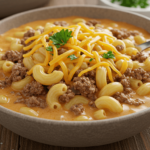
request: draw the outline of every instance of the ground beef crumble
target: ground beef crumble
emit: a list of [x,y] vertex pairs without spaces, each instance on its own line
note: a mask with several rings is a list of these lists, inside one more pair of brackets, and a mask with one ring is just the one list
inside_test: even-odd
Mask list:
[[150,80],[150,72],[146,72],[144,69],[140,68],[132,70],[130,69],[132,68],[128,68],[125,73],[126,76],[129,76],[142,81],[145,82],[149,82]]
[[141,51],[142,52],[138,52],[136,55],[132,55],[131,58],[133,61],[139,61],[141,63],[145,61],[148,57],[149,56],[147,56]]
[[59,97],[59,101],[61,104],[66,103],[68,103],[73,97],[74,99],[75,94],[70,87],[69,85],[67,91],[67,92],[60,96]]
[[88,105],[94,108],[96,108],[95,101],[90,101]]
[[44,99],[37,97],[33,96],[28,98],[24,98],[22,97],[17,99],[14,103],[23,103],[27,105],[29,107],[38,107],[43,108],[47,107],[46,100],[42,100]]
[[90,99],[91,100],[96,100],[97,98],[96,94],[98,90],[95,84],[95,81],[87,77],[83,76],[81,77],[74,77],[72,87],[76,92],[76,94],[79,94]]
[[22,92],[23,95],[26,96],[37,96],[42,94],[46,94],[46,90],[43,85],[36,81],[32,81],[31,83],[27,84],[26,85],[23,89]]
[[33,41],[30,41],[27,45],[25,42],[27,39],[35,35],[35,30],[31,29],[29,30],[24,34],[24,38],[22,39],[21,40],[21,44],[25,47],[31,44]]
[[100,24],[100,21],[94,20],[90,20],[86,22],[86,25],[91,26],[95,26],[96,24]]
[[77,104],[73,105],[70,109],[70,111],[74,113],[76,116],[81,115],[82,112],[83,114],[84,109],[83,104]]
[[116,76],[114,80],[119,82],[123,85],[124,89],[124,91],[122,92],[117,92],[112,96],[115,98],[120,102],[122,103],[126,103],[128,104],[137,106],[143,104],[144,102],[143,100],[139,99],[131,99],[132,95],[130,94],[132,91],[131,87],[130,89],[130,84],[129,77],[130,77],[140,80],[144,82],[149,82],[150,80],[150,72],[146,72],[144,69],[140,68],[132,70],[131,68],[128,68],[125,73],[125,74],[120,77],[118,76]]
[[134,99],[136,100],[130,99],[129,95],[125,95],[125,94],[120,92],[116,92],[115,95],[112,96],[119,101],[121,103],[126,103],[126,104],[138,106],[145,103],[143,100],[139,99]]
[[21,80],[27,76],[26,71],[27,73],[27,68],[25,67],[20,63],[16,63],[13,67],[12,69],[12,73],[11,73],[10,77],[12,80],[12,82],[16,82],[20,80]]
[[58,50],[58,55],[60,55],[66,52],[67,50],[63,48],[60,48],[60,50]]
[[125,39],[126,39],[131,36],[135,36],[141,34],[139,32],[135,30],[136,31],[129,31],[126,29],[119,29],[121,30],[117,29],[112,29],[111,31],[113,35],[114,36],[118,39],[122,39],[120,40]]
[[11,85],[12,82],[16,82],[20,80],[21,80],[26,77],[27,73],[26,75],[27,69],[28,68],[25,68],[21,63],[17,63],[13,66],[11,75],[9,77],[5,77],[5,80],[4,81],[0,81],[0,88],[4,88]]
[[68,26],[69,24],[65,21],[56,21],[55,20],[54,25],[59,26]]
[[23,57],[22,52],[15,51],[11,50],[7,51],[6,52],[2,57],[2,60],[6,60],[11,61],[15,63],[21,63],[23,59]]
[[132,89],[130,87],[130,82],[129,77],[127,77],[124,75],[121,76],[121,77],[117,75],[114,79],[114,81],[119,82],[123,85],[124,89],[123,93],[124,92],[126,94],[128,94],[132,92]]
[[116,48],[118,51],[122,51],[124,48],[124,46],[122,45],[117,45]]
[[31,29],[27,31],[24,35],[24,37],[31,37],[35,35],[35,30]]
[[[96,72],[96,70],[94,70],[86,72],[83,76],[87,77],[91,79],[95,80]],[[74,76],[74,77],[78,77],[78,74],[82,71],[84,70],[82,69],[78,69],[80,70],[77,70]]]

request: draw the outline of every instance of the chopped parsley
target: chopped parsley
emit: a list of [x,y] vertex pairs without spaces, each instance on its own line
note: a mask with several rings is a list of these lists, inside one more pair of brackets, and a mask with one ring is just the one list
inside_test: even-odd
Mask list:
[[140,6],[141,8],[145,8],[149,6],[148,0],[111,0],[112,3],[116,2],[120,2],[121,7],[122,6],[129,7],[136,7]]
[[90,58],[89,62],[90,62],[95,58]]
[[76,59],[78,58],[74,55],[76,54],[73,54],[67,57],[70,58],[72,60]]
[[113,59],[115,58],[115,55],[111,52],[113,51],[109,51],[106,53],[104,53],[102,57],[106,59],[110,59],[108,58]]
[[62,29],[61,31],[56,33],[49,37],[50,40],[54,42],[52,43],[58,48],[59,48],[67,43],[67,42],[72,36],[71,37],[72,31],[69,31],[67,28],[66,30]]
[[51,53],[49,53],[53,56],[55,54]]
[[45,50],[49,51],[53,51],[52,46],[50,46],[45,48],[47,49]]

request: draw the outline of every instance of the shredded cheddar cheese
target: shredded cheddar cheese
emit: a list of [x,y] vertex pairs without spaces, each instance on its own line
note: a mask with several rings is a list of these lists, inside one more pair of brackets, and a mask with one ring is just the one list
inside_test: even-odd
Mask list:
[[[45,61],[42,63],[38,63],[42,66],[48,68],[48,74],[52,73],[55,68],[55,67],[60,66],[61,70],[64,74],[64,80],[68,85],[71,81],[75,73],[81,66],[83,62],[90,64],[88,68],[80,72],[78,76],[80,77],[81,76],[87,72],[95,69],[99,67],[100,66],[104,66],[107,70],[108,77],[111,82],[113,82],[113,80],[112,71],[119,75],[120,76],[125,72],[128,66],[128,65],[127,61],[131,58],[117,51],[117,49],[111,44],[116,39],[111,33],[99,30],[94,30],[94,27],[90,27],[88,26],[84,23],[79,23],[76,25],[71,25],[67,27],[55,26],[49,27],[51,28],[39,35],[28,38],[25,42],[27,44],[32,41],[32,42],[29,46],[23,47],[26,51],[30,50],[29,52],[23,55],[23,57],[28,57],[33,55],[40,47],[44,47],[45,49]],[[52,41],[47,42],[48,37],[49,39],[49,34],[53,32],[53,34],[54,34],[61,31],[62,29],[72,31],[71,37],[68,41],[68,42],[62,45],[62,47],[58,48],[54,45]],[[112,61],[112,59],[105,59],[103,58],[103,54],[109,52],[107,51],[112,51],[115,57]],[[121,59],[122,59],[124,60],[122,65],[120,71],[116,68],[115,63],[117,61]],[[65,48],[66,50],[65,52],[60,55],[59,56],[58,52],[61,48]],[[69,71],[67,67],[68,63],[73,64],[74,67]],[[71,55],[75,55],[77,59],[72,60],[69,58],[67,58]],[[34,65],[28,72],[28,75],[32,75]],[[95,47],[100,45],[101,49],[98,51],[96,51]],[[50,45],[51,47],[50,51],[47,51],[46,48],[49,47]]]

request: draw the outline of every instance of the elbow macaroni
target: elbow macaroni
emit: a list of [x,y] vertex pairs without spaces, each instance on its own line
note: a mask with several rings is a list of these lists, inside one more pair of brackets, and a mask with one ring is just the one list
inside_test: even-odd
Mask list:
[[96,84],[99,89],[101,89],[105,86],[107,85],[107,69],[104,67],[99,67],[98,69],[97,67],[96,74]]
[[88,104],[88,102],[89,102],[87,98],[82,96],[76,95],[76,96],[69,101],[69,102],[64,105],[64,108],[67,110],[69,110],[71,107],[72,106],[76,104],[80,104],[80,103],[84,104]]
[[30,108],[26,107],[22,107],[21,109],[20,107],[20,112],[26,115],[37,117],[38,117],[39,114],[37,112]]
[[2,67],[3,71],[8,73],[11,72],[13,67],[14,63],[10,61],[6,61],[4,62]]
[[0,95],[0,103],[2,104],[9,103],[9,99],[5,96],[4,95]]
[[25,86],[27,84],[32,82],[33,81],[33,77],[29,76],[25,77],[25,78],[21,80],[16,82],[12,82],[11,87],[12,89],[17,91],[18,90],[22,90]]
[[35,80],[44,85],[50,85],[55,84],[60,82],[63,77],[63,72],[61,71],[53,71],[52,73],[48,74],[47,75],[44,71],[44,68],[42,66],[38,65],[36,65],[35,67],[34,65],[33,72],[33,76]]
[[128,79],[130,80],[130,84],[133,89],[138,89],[141,85],[142,87],[142,83],[143,84],[141,80],[133,79],[135,78],[132,78]]
[[142,85],[137,89],[136,93],[141,96],[144,96],[150,93],[150,83],[146,83]]
[[94,118],[97,120],[105,119],[106,118],[106,114],[104,110],[102,109],[99,110],[95,112],[94,113]]
[[58,101],[59,96],[64,94],[67,90],[67,86],[64,84],[57,84],[53,86],[49,91],[46,98],[47,103],[51,109],[60,109],[61,107],[61,105]]
[[139,45],[146,42],[146,40],[143,36],[139,35],[138,35],[134,37],[135,42]]
[[110,83],[103,87],[98,94],[98,97],[105,96],[111,96],[115,94],[117,92],[122,92],[123,91],[123,87],[121,83],[117,82],[112,82],[114,83]]
[[33,59],[39,62],[39,63],[43,63],[45,59],[45,56],[40,53],[37,52],[33,54]]
[[117,100],[112,97],[108,96],[103,96],[99,98],[95,101],[96,108],[97,107],[99,109],[107,109],[111,111],[112,112],[117,113],[121,113],[123,111],[123,107],[121,105]]
[[75,118],[74,121],[90,121],[92,119],[90,117],[86,116],[79,116]]

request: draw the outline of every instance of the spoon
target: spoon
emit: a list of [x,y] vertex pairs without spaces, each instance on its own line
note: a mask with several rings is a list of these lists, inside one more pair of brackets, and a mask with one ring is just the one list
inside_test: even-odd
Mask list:
[[142,44],[136,46],[136,47],[141,49],[143,51],[147,49],[148,48],[150,48],[150,41],[149,41],[147,42],[146,42]]

